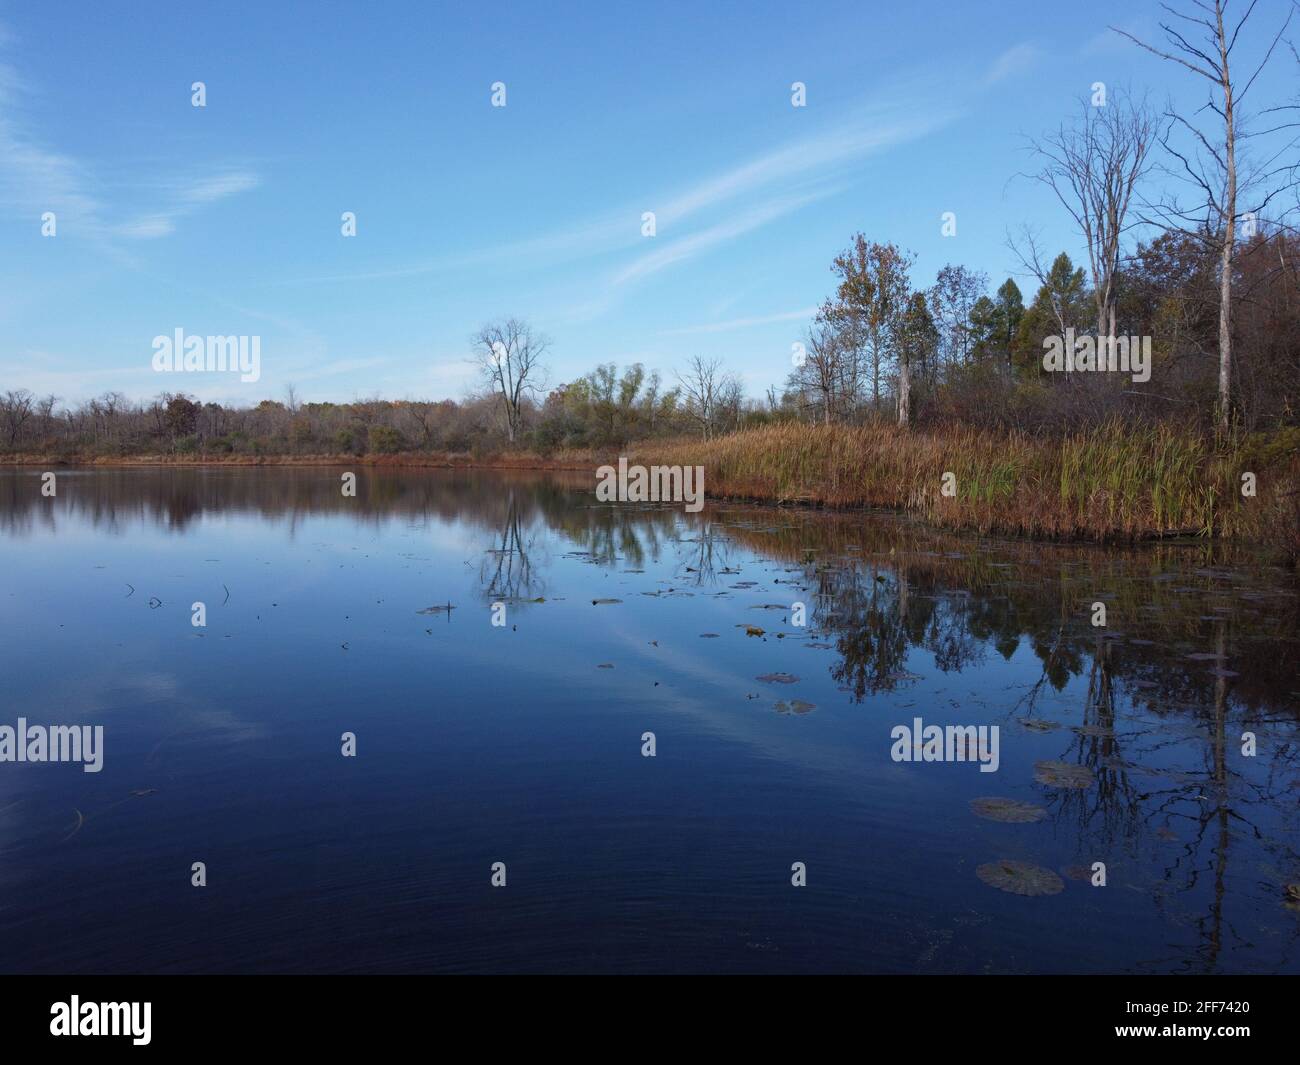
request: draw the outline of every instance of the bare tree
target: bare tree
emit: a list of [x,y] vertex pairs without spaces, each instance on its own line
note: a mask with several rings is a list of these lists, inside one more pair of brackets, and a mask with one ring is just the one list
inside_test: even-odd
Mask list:
[[541,361],[551,343],[542,334],[535,334],[527,322],[512,317],[503,321],[484,325],[471,340],[472,351],[481,376],[499,402],[509,442],[515,444],[522,421],[522,414],[524,401],[535,396],[545,387],[545,369]]
[[55,422],[54,410],[59,398],[52,394],[48,394],[36,402],[36,409],[42,442],[53,433]]
[[739,430],[746,410],[744,387],[739,378],[734,375],[728,374],[723,377],[718,393],[717,414],[717,423],[724,431],[734,432]]
[[1261,60],[1240,91],[1232,73],[1232,55],[1241,32],[1255,10],[1258,0],[1251,0],[1235,26],[1224,23],[1229,0],[1189,0],[1199,15],[1184,14],[1165,4],[1161,5],[1172,17],[1197,28],[1201,36],[1194,44],[1171,23],[1160,24],[1171,51],[1161,50],[1114,26],[1110,29],[1162,59],[1177,63],[1209,82],[1211,95],[1205,107],[1217,117],[1216,133],[1208,134],[1171,107],[1166,115],[1191,138],[1194,148],[1181,152],[1174,148],[1167,134],[1161,144],[1178,163],[1183,176],[1204,200],[1185,207],[1172,200],[1159,206],[1159,213],[1181,230],[1218,243],[1220,263],[1219,340],[1219,427],[1224,433],[1229,429],[1232,369],[1231,323],[1232,305],[1232,282],[1237,220],[1245,214],[1257,215],[1282,189],[1263,187],[1260,201],[1248,212],[1239,212],[1238,193],[1257,182],[1268,183],[1271,166],[1245,180],[1239,172],[1238,142],[1246,139],[1243,104],[1256,79],[1269,61],[1294,13],[1294,6],[1288,3],[1288,13]]
[[20,433],[24,425],[31,417],[34,411],[35,398],[29,390],[21,388],[8,391],[0,397],[0,420],[7,435],[7,442],[10,449],[15,448]]
[[852,338],[848,333],[848,324],[840,321],[835,305],[828,303],[821,308],[807,334],[804,359],[791,373],[787,386],[805,397],[804,404],[817,409],[824,425],[846,415],[856,398],[858,358]]
[[690,360],[685,373],[675,372],[685,397],[687,414],[700,428],[704,439],[709,439],[712,433],[727,379],[720,359],[696,355]]
[[119,421],[122,415],[130,411],[132,404],[124,394],[118,391],[110,391],[105,393],[96,401],[98,405],[98,418],[102,431],[103,437],[111,443],[118,442],[117,438]]
[[[1126,93],[1115,93],[1107,104],[1096,106],[1084,97],[1081,117],[1030,146],[1035,156],[1042,161],[1042,168],[1032,176],[1049,187],[1073,219],[1087,250],[1097,321],[1097,338],[1113,339],[1116,332],[1117,279],[1122,241],[1136,188],[1151,166],[1150,153],[1160,133],[1158,120],[1145,101],[1135,101]],[[1031,241],[1028,257],[1022,254],[1022,262],[1035,263],[1035,273],[1041,273],[1041,261]]]

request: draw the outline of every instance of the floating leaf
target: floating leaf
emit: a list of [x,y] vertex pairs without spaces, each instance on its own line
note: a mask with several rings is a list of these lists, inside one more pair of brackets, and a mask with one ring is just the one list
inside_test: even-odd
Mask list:
[[710,639],[715,638],[719,638],[719,634],[715,633],[708,632],[700,634],[700,638],[706,638]]
[[746,625],[746,636],[764,636],[765,630],[760,627]]
[[1058,761],[1040,761],[1035,763],[1034,779],[1048,786],[1075,789],[1086,789],[1093,785],[1093,774],[1087,767]]
[[445,613],[449,613],[455,608],[452,604],[448,604],[432,606],[416,611],[418,615],[431,615]]
[[798,715],[809,713],[816,708],[815,704],[801,700],[796,699],[789,702],[779,701],[775,704],[775,710],[779,713],[792,713]]
[[1007,823],[1029,823],[1043,820],[1047,815],[1047,811],[1041,806],[1015,799],[999,797],[982,797],[970,801],[971,810],[977,815],[990,820]]
[[1041,719],[1034,719],[1030,718],[1021,722],[1022,726],[1030,731],[1041,732],[1048,732],[1059,728],[1058,723]]
[[602,605],[619,604],[623,602],[621,599],[613,598],[592,599],[592,605]]
[[783,672],[778,672],[758,676],[756,679],[762,682],[771,683],[792,684],[800,680],[797,676]]
[[1064,882],[1057,874],[1043,867],[1020,861],[1002,860],[980,865],[976,870],[976,875],[985,883],[1000,890],[1019,895],[1032,897],[1059,894],[1064,888]]

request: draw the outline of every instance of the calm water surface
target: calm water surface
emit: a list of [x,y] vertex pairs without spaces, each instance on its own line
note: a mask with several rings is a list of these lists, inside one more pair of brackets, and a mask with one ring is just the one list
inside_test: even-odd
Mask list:
[[[1300,878],[1300,586],[1287,570],[1250,554],[1169,545],[1136,550],[1040,546],[942,535],[890,515],[843,516],[713,505],[697,516],[670,507],[597,504],[591,478],[497,473],[358,471],[358,498],[342,497],[339,469],[60,470],[54,499],[41,498],[39,470],[0,471],[0,723],[103,724],[103,772],[66,764],[0,764],[0,971],[448,971],[1300,972],[1300,917],[1283,892]],[[914,720],[1000,726],[1000,767],[892,761],[891,728]],[[1027,862],[1062,878],[1058,893],[1026,898],[983,882],[980,865]],[[1039,821],[1006,824],[976,815],[970,801],[992,795],[1042,807]],[[1038,769],[1040,761],[1073,764],[1076,788]],[[507,887],[490,886],[492,862],[507,863]],[[208,886],[190,886],[192,862],[206,862]],[[357,757],[341,757],[341,733],[356,733]],[[792,863],[806,863],[807,887],[791,886]],[[1096,601],[1107,604],[1107,627],[1089,624]],[[1106,887],[1079,878],[1104,861]],[[202,601],[208,626],[191,626],[191,604]],[[641,756],[645,731],[656,733],[657,757]],[[506,626],[491,625],[493,602],[506,603]],[[1254,733],[1258,754],[1242,755],[1242,733]],[[807,626],[794,625],[793,603],[807,604]]]

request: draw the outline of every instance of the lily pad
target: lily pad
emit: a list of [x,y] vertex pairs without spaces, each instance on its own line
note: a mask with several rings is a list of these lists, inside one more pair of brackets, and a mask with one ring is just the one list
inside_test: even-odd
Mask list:
[[797,676],[783,672],[777,672],[758,676],[756,679],[762,682],[770,683],[791,684],[796,683],[799,679]]
[[1048,786],[1081,790],[1091,787],[1093,783],[1093,773],[1084,766],[1058,761],[1040,761],[1035,763],[1035,780]]
[[775,705],[776,712],[781,713],[792,713],[798,715],[806,714],[817,708],[816,705],[806,701],[795,699],[788,703],[784,701],[778,701]]
[[1043,807],[1019,800],[1001,797],[982,797],[970,801],[970,808],[976,815],[990,820],[1007,823],[1028,823],[1040,821],[1046,818],[1047,812]]
[[1013,894],[1032,897],[1059,894],[1064,888],[1064,882],[1057,874],[1043,867],[1024,862],[1009,860],[1002,860],[977,866],[976,875],[988,885]]

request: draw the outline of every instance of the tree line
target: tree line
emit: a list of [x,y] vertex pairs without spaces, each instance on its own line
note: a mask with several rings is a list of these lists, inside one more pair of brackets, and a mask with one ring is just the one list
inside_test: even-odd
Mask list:
[[[141,403],[114,391],[71,407],[19,388],[0,393],[0,445],[5,451],[106,455],[159,451],[212,454],[338,454],[529,449],[545,454],[568,448],[615,448],[636,440],[691,434],[704,437],[777,421],[854,424],[889,418],[902,426],[966,424],[1053,435],[1119,418],[1196,425],[1219,435],[1296,425],[1300,373],[1300,160],[1300,99],[1260,105],[1251,94],[1263,69],[1288,50],[1300,73],[1300,55],[1284,36],[1295,8],[1258,38],[1258,62],[1238,63],[1238,48],[1255,36],[1256,4],[1229,18],[1224,0],[1192,0],[1185,12],[1168,7],[1160,46],[1115,30],[1145,52],[1181,68],[1205,88],[1206,104],[1192,112],[1153,108],[1144,96],[1098,83],[1057,130],[1026,144],[1030,168],[1020,176],[1048,188],[1070,221],[1084,254],[1077,265],[1065,251],[1050,258],[1029,226],[1006,240],[1034,286],[1029,302],[1013,277],[991,290],[988,276],[961,265],[946,264],[927,286],[914,281],[915,254],[857,232],[831,263],[833,286],[792,355],[787,380],[758,398],[745,395],[740,379],[709,351],[694,353],[670,381],[642,365],[602,364],[576,380],[548,386],[549,339],[515,317],[486,324],[470,340],[482,387],[462,401],[360,399],[350,403],[300,403],[291,385],[283,398],[235,408],[168,392]],[[1122,337],[1150,337],[1153,366],[1146,382],[1122,373],[1052,373],[1043,367],[1044,341],[1067,335],[1090,337],[1099,347]]]

